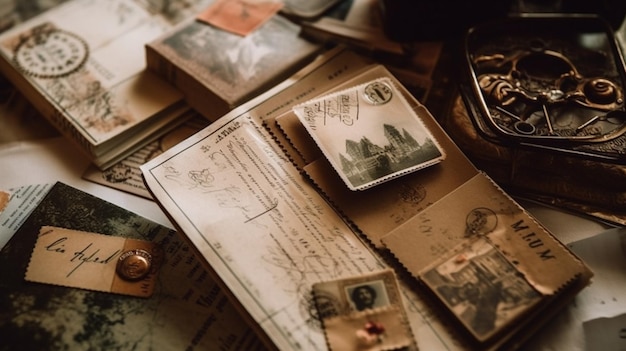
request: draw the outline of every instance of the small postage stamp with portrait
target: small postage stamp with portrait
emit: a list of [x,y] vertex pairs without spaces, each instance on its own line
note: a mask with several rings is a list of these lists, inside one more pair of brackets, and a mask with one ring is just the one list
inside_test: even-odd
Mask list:
[[294,112],[338,174],[351,190],[363,190],[384,182],[435,164],[445,159],[445,153],[434,137],[391,79],[386,77],[373,80],[338,92],[319,97],[294,107]]
[[413,350],[417,349],[402,302],[399,287],[393,270],[385,269],[380,271],[358,276],[317,283],[313,285],[313,298],[317,308],[318,316],[322,323],[328,345],[331,350],[355,349],[365,349],[388,350],[402,348]]

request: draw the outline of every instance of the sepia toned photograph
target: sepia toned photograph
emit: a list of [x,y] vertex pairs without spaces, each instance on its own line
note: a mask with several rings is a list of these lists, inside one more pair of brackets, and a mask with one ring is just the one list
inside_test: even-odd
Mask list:
[[351,307],[358,311],[379,307],[388,306],[390,303],[387,293],[384,281],[380,280],[365,282],[354,285],[346,286],[344,289],[350,303]]
[[422,279],[461,322],[472,335],[480,341],[485,341],[511,323],[518,317],[535,305],[540,299],[541,295],[529,284],[517,270],[498,250],[485,240],[481,239],[476,241],[462,251],[423,274]]
[[391,306],[402,304],[394,272],[388,269],[359,276],[355,276],[317,283],[313,285],[313,291],[315,298],[315,302],[319,310],[321,316],[334,316],[348,314],[352,312]]

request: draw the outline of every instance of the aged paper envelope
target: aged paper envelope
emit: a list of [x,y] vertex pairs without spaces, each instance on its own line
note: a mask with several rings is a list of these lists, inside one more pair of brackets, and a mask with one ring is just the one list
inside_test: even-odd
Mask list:
[[[362,191],[352,191],[348,189],[321,152],[313,139],[293,112],[283,114],[275,120],[298,153],[292,158],[300,160],[304,172],[336,206],[377,247],[382,247],[379,239],[474,176],[478,171],[439,126],[428,110],[421,104],[412,98],[408,92],[402,90],[414,110],[422,119],[427,128],[431,131],[446,152],[446,159],[438,164],[403,176],[400,181],[390,181]],[[339,88],[344,88],[382,77],[393,77],[383,66],[375,66],[363,71],[357,76],[343,83]]]
[[548,232],[489,179],[486,175],[479,173],[475,177],[386,236],[381,239],[386,246],[411,273],[430,289],[475,338],[482,342],[511,326],[515,320],[549,297],[555,295],[581,278],[588,280],[592,273],[584,263]]

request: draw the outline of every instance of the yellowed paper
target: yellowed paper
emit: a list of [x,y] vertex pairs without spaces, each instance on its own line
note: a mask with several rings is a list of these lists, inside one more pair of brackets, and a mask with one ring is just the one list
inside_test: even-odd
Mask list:
[[[30,281],[93,290],[145,297],[149,297],[154,289],[159,256],[156,247],[148,242],[125,238],[78,231],[55,227],[43,226],[40,231],[39,237],[33,250],[25,278]],[[128,275],[126,270],[120,274],[120,269],[126,261],[120,261],[120,258],[127,258],[127,253],[137,256],[149,257],[149,264],[144,272]],[[131,269],[136,267],[137,263],[131,263]]]
[[[405,182],[386,182],[364,191],[366,197],[355,196],[333,172],[332,167],[318,167],[315,175],[309,167],[321,164],[318,160],[304,167],[305,175],[291,161],[264,125],[273,122],[295,105],[348,83],[359,85],[377,77],[393,77],[380,65],[354,76],[353,62],[329,55],[286,82],[226,115],[208,127],[141,167],[147,185],[159,202],[217,273],[235,299],[276,349],[327,350],[324,334],[319,330],[310,291],[312,284],[344,277],[364,275],[388,267],[382,251],[369,244],[354,229],[364,230],[378,229],[375,236],[365,235],[381,247],[380,238],[412,219],[475,176],[478,172],[439,127],[426,108],[413,99],[412,107],[420,116],[423,112],[427,126],[446,142],[444,149],[453,155],[439,164],[405,176],[420,175]],[[461,350],[471,348],[472,342],[451,319],[441,317],[442,308],[422,295],[427,288],[416,289],[415,281],[406,276],[400,282],[400,293],[415,340],[421,350]],[[583,268],[580,283],[587,284],[589,276]],[[530,336],[530,327],[524,325],[526,333],[505,336]],[[564,263],[578,262],[564,255]],[[484,346],[498,348],[499,343]],[[369,193],[373,188],[381,191]],[[563,277],[573,272],[568,270]]]
[[566,285],[579,274],[586,275],[591,274],[583,263],[533,219],[485,175],[480,173],[471,180],[382,239],[383,242],[415,276],[420,276],[424,269],[463,243],[467,243],[479,236],[487,237],[507,259],[515,263],[516,267],[537,290],[546,295],[553,294]]
[[[176,123],[176,118],[188,110],[181,93],[155,74],[145,69],[144,44],[171,29],[182,14],[173,9],[154,12],[145,4],[134,1],[119,0],[103,2],[76,0],[66,2],[7,30],[0,35],[0,55],[4,72],[18,86],[39,112],[69,139],[79,146],[103,170],[159,135],[161,128]],[[199,6],[190,2],[185,11],[192,13]]]
[[[240,303],[263,335],[267,335],[277,349],[327,350],[324,333],[315,326],[315,306],[311,298],[311,287],[313,283],[345,276],[358,275],[386,268],[385,264],[346,224],[314,187],[308,183],[276,144],[262,124],[286,112],[294,105],[337,87],[363,67],[362,61],[348,52],[345,56],[340,51],[331,53],[294,78],[234,111],[141,167],[147,185],[224,282],[234,298]],[[415,340],[422,340],[423,349],[461,350],[466,348],[449,335],[445,325],[435,318],[434,311],[404,283],[400,282],[400,291]]]
[[382,242],[412,274],[426,285],[477,340],[483,342],[511,327],[524,315],[529,313],[536,305],[579,281],[588,281],[592,274],[585,264],[541,226],[484,174],[481,173],[383,238]]

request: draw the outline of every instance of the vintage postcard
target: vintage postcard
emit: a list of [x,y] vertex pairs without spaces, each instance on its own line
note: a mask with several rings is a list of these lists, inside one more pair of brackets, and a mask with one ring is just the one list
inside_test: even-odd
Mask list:
[[294,111],[300,120],[334,168],[351,190],[363,190],[384,182],[438,163],[445,158],[445,153],[433,136],[389,78],[380,78],[339,92],[323,96],[294,107]]
[[415,350],[416,348],[406,313],[404,309],[395,274],[392,269],[386,269],[379,271],[357,276],[316,283],[313,286],[313,294],[318,313],[318,317],[322,324],[328,345],[331,350],[391,350],[398,349]]
[[264,92],[285,79],[305,65],[319,53],[322,47],[299,36],[300,27],[282,16],[276,15],[271,17],[260,27],[244,37],[201,22],[193,18],[182,23],[167,33],[146,45],[146,57],[148,69],[155,72],[180,90],[191,107],[210,120],[214,121],[244,102]]

